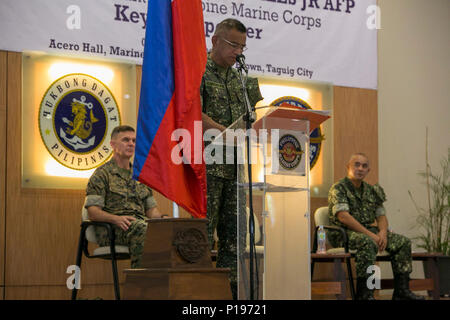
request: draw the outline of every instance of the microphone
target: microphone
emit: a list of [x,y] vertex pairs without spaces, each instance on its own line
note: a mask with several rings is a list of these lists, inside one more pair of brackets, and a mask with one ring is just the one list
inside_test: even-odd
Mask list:
[[246,64],[245,63],[245,56],[242,54],[236,56],[236,60],[239,64],[239,68],[245,69],[244,70],[247,74],[248,72],[248,68]]

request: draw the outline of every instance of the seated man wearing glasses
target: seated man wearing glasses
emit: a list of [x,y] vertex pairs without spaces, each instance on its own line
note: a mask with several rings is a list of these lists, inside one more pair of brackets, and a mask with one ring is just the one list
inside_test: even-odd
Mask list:
[[[213,129],[224,130],[243,115],[246,111],[245,98],[237,70],[231,67],[236,63],[236,57],[246,50],[246,27],[236,19],[226,19],[218,24],[212,39],[212,49],[208,56],[205,72],[203,76],[200,90],[202,106],[203,130]],[[210,243],[213,244],[213,235],[216,228],[218,237],[218,250],[217,267],[231,268],[230,280],[233,297],[237,299],[237,285],[236,281],[237,261],[237,213],[237,187],[236,180],[237,168],[236,164],[216,163],[211,164],[207,162],[206,166],[207,172],[207,203],[208,231]],[[247,91],[250,103],[253,108],[262,97],[259,88],[257,79],[250,77],[247,81]]]

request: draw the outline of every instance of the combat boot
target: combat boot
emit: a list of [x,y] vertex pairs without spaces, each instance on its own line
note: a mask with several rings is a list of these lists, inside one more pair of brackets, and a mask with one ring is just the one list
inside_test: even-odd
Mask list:
[[394,290],[392,298],[392,300],[425,300],[424,296],[419,296],[415,294],[410,290],[409,285],[409,275],[408,273],[404,273],[402,274],[394,274]]
[[374,297],[373,293],[374,293],[373,289],[369,289],[367,286],[367,278],[359,278],[358,276],[357,281],[357,287],[356,300],[376,300]]

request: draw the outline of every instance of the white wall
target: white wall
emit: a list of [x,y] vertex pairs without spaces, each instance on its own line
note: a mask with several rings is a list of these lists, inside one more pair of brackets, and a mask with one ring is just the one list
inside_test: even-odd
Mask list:
[[426,206],[425,188],[416,172],[425,170],[425,129],[429,127],[429,158],[432,169],[438,170],[441,159],[447,155],[447,149],[450,145],[450,0],[379,0],[381,15],[381,29],[378,36],[379,78],[379,177],[380,183],[385,189],[388,199],[386,205],[390,225],[396,232],[412,237],[417,236],[419,232],[415,223],[416,211],[408,195],[408,189],[412,192],[420,205]]

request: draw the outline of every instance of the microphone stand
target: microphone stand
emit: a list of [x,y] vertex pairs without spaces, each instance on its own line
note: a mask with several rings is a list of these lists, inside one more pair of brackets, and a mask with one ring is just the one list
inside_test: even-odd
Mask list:
[[[246,113],[244,117],[246,124],[246,134],[247,156],[248,175],[249,183],[248,185],[249,189],[249,209],[250,213],[249,218],[249,251],[249,260],[250,292],[250,300],[254,300],[254,255],[255,237],[253,208],[252,185],[251,155],[250,133],[249,129],[251,129],[252,125],[256,118],[255,112],[250,103],[248,96],[246,85],[247,84],[248,70],[245,65],[245,63],[238,63],[238,68],[237,68],[243,91],[245,99],[244,100],[246,107]],[[243,72],[243,71],[245,71],[245,76]]]

